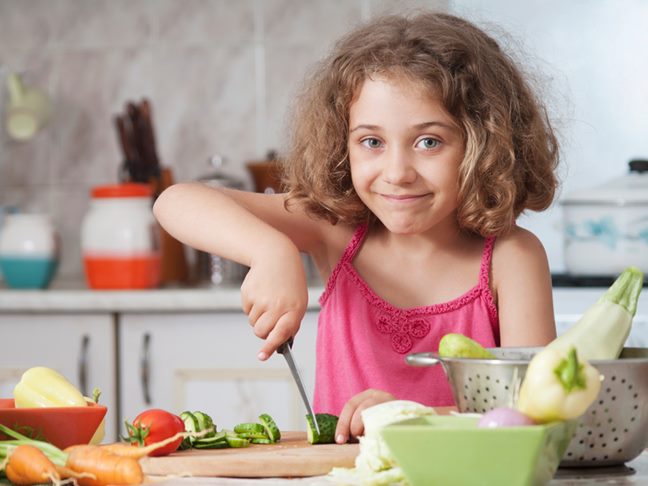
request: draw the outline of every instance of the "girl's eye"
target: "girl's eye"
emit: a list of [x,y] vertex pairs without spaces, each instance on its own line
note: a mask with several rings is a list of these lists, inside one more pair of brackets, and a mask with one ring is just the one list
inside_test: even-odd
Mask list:
[[369,137],[362,140],[361,143],[368,148],[372,149],[376,149],[381,147],[382,143],[379,139],[371,137]]
[[429,150],[437,148],[440,144],[441,142],[435,138],[427,137],[422,139],[416,144],[425,150]]

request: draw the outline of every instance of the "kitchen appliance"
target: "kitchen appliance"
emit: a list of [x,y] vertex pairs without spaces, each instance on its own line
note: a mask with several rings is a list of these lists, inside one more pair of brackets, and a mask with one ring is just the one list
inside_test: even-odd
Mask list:
[[81,229],[81,248],[88,287],[92,289],[146,289],[158,287],[160,280],[160,258],[159,231],[151,209],[152,199],[152,190],[149,184],[126,183],[93,187],[91,193],[92,197],[89,209],[83,219]]
[[574,275],[592,275],[596,276],[617,275],[629,266],[635,266],[641,269],[644,273],[648,272],[648,160],[631,160],[628,174],[600,186],[568,194],[561,202],[563,210],[564,228],[563,235],[565,266],[568,273]]
[[298,389],[300,395],[312,424],[314,425],[318,435],[320,434],[319,426],[307,395],[292,354],[291,350],[293,339],[291,339],[283,343],[277,350],[278,353],[283,355],[287,363],[294,381]]
[[[198,283],[207,282],[215,286],[236,286],[241,284],[248,271],[248,267],[228,259],[197,250],[195,254],[194,269],[195,279]],[[246,183],[242,178],[235,175],[228,170],[226,164],[226,159],[220,155],[214,155],[209,160],[212,171],[200,177],[198,181],[215,188],[228,188],[240,190],[246,189]]]
[[[561,463],[561,467],[586,467],[620,465],[637,457],[648,444],[648,414],[645,405],[648,400],[648,348],[625,348],[618,360],[595,360],[589,361],[605,378],[597,399],[579,420],[576,432]],[[498,407],[511,407],[515,402],[518,390],[531,358],[540,348],[491,348],[490,350],[498,359],[442,358],[436,353],[414,353],[406,357],[407,363],[414,366],[431,366],[440,364],[447,376],[459,411],[467,413],[483,413]]]
[[353,467],[355,459],[359,452],[359,444],[324,444],[312,445],[308,443],[304,432],[282,431],[282,438],[275,444],[260,444],[242,448],[214,449],[193,449],[182,451],[163,457],[146,457],[139,460],[145,474],[149,476],[177,476],[179,472],[191,477],[235,477],[239,478],[264,477],[289,478],[319,476],[327,474],[333,467]]

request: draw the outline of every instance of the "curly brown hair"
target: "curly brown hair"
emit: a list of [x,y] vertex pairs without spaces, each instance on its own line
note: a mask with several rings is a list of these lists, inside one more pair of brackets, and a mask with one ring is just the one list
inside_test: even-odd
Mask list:
[[539,211],[551,206],[557,187],[558,143],[544,107],[511,57],[502,50],[494,39],[470,22],[452,15],[439,13],[422,13],[410,18],[403,16],[384,16],[361,26],[340,40],[330,55],[319,64],[298,98],[292,121],[291,147],[284,161],[284,184],[288,190],[287,207],[294,203],[303,204],[308,212],[336,224],[377,223],[377,219],[361,201],[353,188],[348,157],[349,109],[364,81],[377,75],[392,77],[403,76],[422,83],[440,98],[448,112],[462,129],[465,143],[465,156],[461,163],[457,217],[461,229],[484,236],[502,235],[511,229],[520,213],[526,209]]

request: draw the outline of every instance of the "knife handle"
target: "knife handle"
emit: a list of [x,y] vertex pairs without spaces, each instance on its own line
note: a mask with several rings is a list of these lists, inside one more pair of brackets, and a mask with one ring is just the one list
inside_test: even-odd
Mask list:
[[291,349],[293,344],[294,339],[295,338],[291,337],[276,349],[277,353],[282,354],[286,354],[284,353],[288,350],[286,349]]

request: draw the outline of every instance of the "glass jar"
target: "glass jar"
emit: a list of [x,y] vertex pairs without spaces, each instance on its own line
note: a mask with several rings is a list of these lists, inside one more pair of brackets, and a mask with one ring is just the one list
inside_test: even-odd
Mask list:
[[60,248],[58,235],[49,216],[45,214],[32,213],[7,214],[0,236],[0,267],[6,283],[8,287],[20,289],[33,289],[46,288],[50,283],[57,269],[60,253]]
[[160,261],[159,228],[152,212],[152,189],[148,184],[125,183],[114,185],[99,186],[92,189],[90,207],[83,220],[81,230],[81,248],[88,287],[94,289],[145,289],[158,287],[160,280]]

